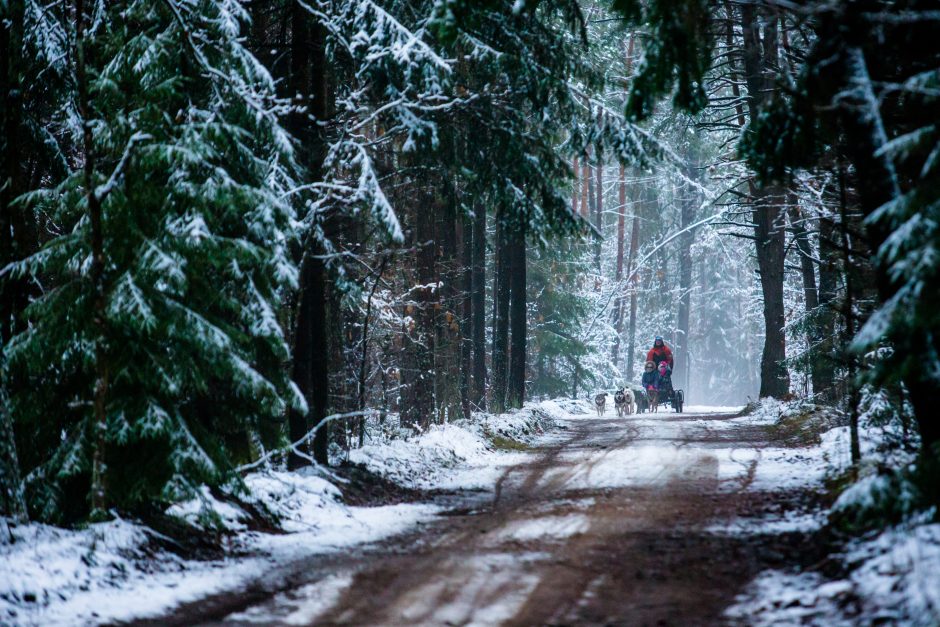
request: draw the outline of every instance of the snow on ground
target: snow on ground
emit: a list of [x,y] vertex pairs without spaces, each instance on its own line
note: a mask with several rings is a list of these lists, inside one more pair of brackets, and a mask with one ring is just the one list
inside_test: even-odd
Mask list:
[[464,489],[487,490],[492,488],[505,469],[525,461],[527,454],[522,450],[501,450],[501,446],[522,449],[539,439],[544,441],[546,433],[558,419],[571,418],[571,412],[582,413],[588,411],[587,403],[582,401],[551,400],[526,405],[523,409],[500,415],[476,414],[472,422],[456,421],[442,425],[433,425],[424,433],[412,435],[402,431],[376,436],[361,448],[350,451],[350,460],[407,487],[423,489]]
[[[206,489],[196,499],[170,507],[169,513],[197,524],[209,509],[232,535],[227,542],[227,558],[204,561],[182,559],[150,542],[156,533],[141,525],[119,519],[78,530],[66,530],[36,523],[13,528],[15,543],[0,546],[0,624],[93,624],[159,615],[177,606],[215,593],[239,589],[283,566],[307,556],[334,551],[388,537],[434,517],[441,509],[432,504],[406,504],[377,507],[349,507],[342,503],[340,489],[313,469],[299,472],[264,471],[250,474],[245,478],[252,500],[263,504],[281,519],[282,535],[248,531],[248,518],[240,508],[214,498]],[[473,422],[435,426],[417,437],[386,437],[352,453],[352,460],[365,463],[368,467],[406,485],[431,488],[490,488],[501,470],[526,458],[524,451],[503,450],[544,436],[553,419],[584,410],[583,402],[547,401],[501,416],[478,414]],[[294,613],[283,618],[284,623],[299,623],[320,611],[314,601],[298,600]],[[344,581],[336,579],[314,595],[324,606],[341,590]]]
[[706,532],[718,535],[775,535],[789,533],[811,533],[819,530],[826,524],[826,513],[821,510],[802,512],[790,510],[780,514],[755,517],[740,517],[727,521],[718,522],[705,527]]
[[[846,625],[899,624],[926,627],[940,625],[940,524],[932,523],[934,512],[930,511],[877,535],[852,540],[835,559],[842,562],[845,574],[841,578],[829,579],[814,571],[790,571],[770,570],[760,573],[727,611],[728,618],[752,625]],[[849,426],[838,426],[823,432],[818,446],[795,449],[763,449],[751,488],[758,489],[789,488],[804,482],[807,487],[816,484],[828,475],[844,472],[851,464]],[[742,518],[709,526],[706,531],[723,534],[813,533],[824,525],[829,511],[787,512],[778,517]],[[873,473],[878,466],[890,459],[889,468],[913,461],[911,456],[885,446],[886,439],[893,437],[892,428],[875,424],[863,413],[860,422],[861,473]],[[877,493],[900,489],[883,476],[869,474],[842,493],[832,510],[872,505]],[[772,401],[763,403],[755,415],[789,415],[800,410],[800,404],[784,404]],[[892,497],[903,500],[912,496],[896,492]]]
[[[46,625],[92,624],[159,615],[178,605],[215,593],[239,588],[294,560],[376,540],[404,531],[419,521],[430,519],[439,508],[420,504],[373,507],[348,507],[338,500],[336,487],[314,474],[272,472],[268,475],[254,474],[246,479],[255,492],[284,517],[286,534],[269,534],[246,531],[239,509],[222,502],[218,512],[232,529],[242,531],[230,538],[230,557],[209,561],[185,560],[148,542],[156,533],[140,525],[121,520],[95,524],[81,530],[65,530],[37,523],[13,528],[16,543],[0,546],[0,560],[5,564],[0,576],[0,624]],[[178,515],[191,519],[197,515],[198,506],[188,503],[173,508]],[[209,505],[220,505],[213,499]]]
[[698,405],[683,405],[683,414],[736,414],[743,410],[744,406],[720,406]]
[[521,541],[522,542],[547,538],[562,539],[586,532],[591,524],[588,516],[581,514],[571,514],[563,516],[546,516],[532,519],[512,521],[495,534],[501,539]]
[[751,625],[793,625],[798,624],[831,625],[885,624],[930,627],[940,624],[940,524],[917,524],[888,529],[873,539],[853,541],[842,557],[849,570],[846,578],[828,581],[815,572],[786,572],[774,570],[762,572],[738,598],[736,604],[726,612],[729,617],[744,620]]

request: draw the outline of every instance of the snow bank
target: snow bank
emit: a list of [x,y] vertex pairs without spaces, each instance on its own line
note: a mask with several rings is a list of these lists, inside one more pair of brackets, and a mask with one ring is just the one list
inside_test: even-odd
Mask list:
[[0,546],[0,560],[5,565],[0,574],[0,624],[46,625],[85,625],[158,616],[178,606],[215,593],[242,588],[293,561],[380,539],[405,530],[420,521],[432,518],[440,509],[424,503],[378,507],[348,507],[339,500],[339,490],[326,480],[310,471],[296,473],[276,472],[251,474],[245,479],[254,496],[281,517],[286,535],[246,531],[247,515],[236,506],[218,501],[205,492],[200,499],[174,506],[171,513],[196,522],[204,513],[201,508],[209,506],[229,530],[236,532],[228,541],[228,557],[208,561],[186,560],[149,542],[156,533],[141,525],[121,520],[91,525],[85,530],[65,530],[36,523],[12,528],[16,543]]
[[526,460],[525,448],[546,434],[556,419],[570,418],[570,412],[587,413],[587,401],[552,400],[529,404],[520,410],[498,415],[475,413],[473,421],[456,421],[442,425],[433,425],[424,433],[412,434],[404,430],[383,434],[371,440],[363,447],[350,452],[349,460],[404,486],[421,489],[467,489],[484,490],[492,488],[505,469]]
[[122,520],[91,525],[85,530],[69,531],[38,524],[13,528],[15,544],[0,547],[0,560],[5,564],[0,579],[0,623],[32,625],[51,624],[84,624],[124,620],[157,613],[170,607],[237,584],[258,569],[259,563],[246,559],[237,564],[185,561],[172,554],[148,549],[148,529]]

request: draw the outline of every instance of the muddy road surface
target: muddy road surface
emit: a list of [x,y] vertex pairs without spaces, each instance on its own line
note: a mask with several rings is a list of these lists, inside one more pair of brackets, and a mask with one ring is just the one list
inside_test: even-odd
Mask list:
[[173,621],[208,624],[415,625],[715,625],[748,622],[744,618],[728,619],[723,612],[760,570],[814,562],[806,536],[796,532],[774,534],[721,532],[730,522],[789,511],[808,511],[819,497],[807,490],[754,485],[761,473],[762,451],[774,445],[767,430],[720,413],[686,414],[658,413],[623,418],[574,415],[560,423],[560,434],[553,443],[532,451],[530,462],[506,470],[491,494],[469,495],[433,524],[355,555],[324,558],[296,569],[280,588],[220,599],[185,609]]

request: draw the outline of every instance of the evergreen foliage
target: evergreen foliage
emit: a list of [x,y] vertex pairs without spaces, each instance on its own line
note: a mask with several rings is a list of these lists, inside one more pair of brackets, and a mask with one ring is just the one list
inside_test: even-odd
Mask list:
[[[27,275],[48,287],[24,312],[31,325],[3,348],[10,370],[11,403],[32,512],[42,520],[71,521],[86,515],[95,448],[104,455],[108,503],[121,508],[191,496],[200,482],[214,486],[233,479],[232,461],[249,457],[252,435],[259,432],[274,441],[287,404],[302,404],[282,368],[289,355],[276,311],[279,293],[296,285],[297,271],[286,253],[292,236],[292,208],[283,198],[292,184],[292,143],[279,125],[271,78],[239,41],[246,16],[240,2],[168,1],[96,7],[82,43],[87,70],[87,103],[74,131],[88,130],[92,140],[81,167],[71,167],[65,179],[26,195],[21,202],[52,219],[59,232],[53,240],[8,270],[14,276]],[[101,286],[93,279],[92,203],[100,204],[103,263]],[[105,400],[106,432],[98,438],[91,403],[102,371],[107,373]],[[92,188],[87,187],[86,169],[90,166]]]

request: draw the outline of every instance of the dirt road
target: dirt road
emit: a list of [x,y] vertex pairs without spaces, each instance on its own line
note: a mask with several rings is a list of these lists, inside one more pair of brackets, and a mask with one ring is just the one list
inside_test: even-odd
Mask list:
[[803,534],[722,533],[721,528],[729,522],[789,510],[807,511],[815,497],[803,489],[757,490],[753,483],[760,470],[761,450],[772,444],[764,428],[735,422],[729,414],[682,415],[664,413],[620,419],[571,416],[563,439],[532,454],[532,462],[509,469],[486,500],[471,497],[438,523],[365,554],[316,564],[290,589],[247,602],[234,613],[230,604],[210,624],[477,625],[586,624],[672,625],[727,624],[723,612],[752,577],[764,568],[812,562]]

